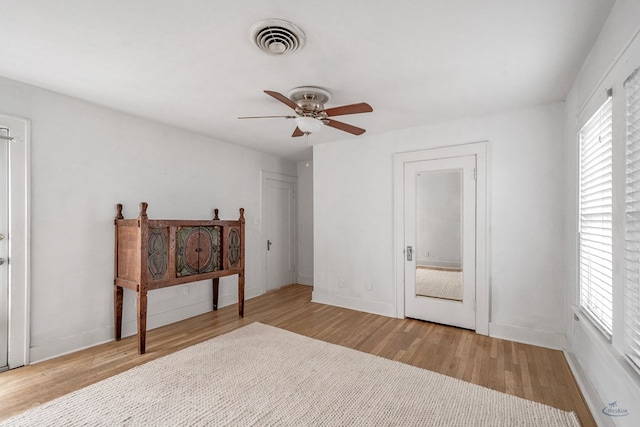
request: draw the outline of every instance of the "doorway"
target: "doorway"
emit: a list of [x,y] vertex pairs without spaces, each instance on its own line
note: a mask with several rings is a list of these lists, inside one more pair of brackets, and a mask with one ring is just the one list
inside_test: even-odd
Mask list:
[[0,206],[0,371],[22,366],[28,363],[28,297],[29,250],[28,245],[29,216],[28,171],[29,162],[28,151],[28,136],[29,122],[25,119],[0,114],[0,198],[2,202]]
[[296,178],[284,175],[264,172],[263,177],[263,242],[265,290],[270,291],[295,283],[295,227],[296,223],[295,194]]
[[398,154],[394,156],[395,191],[396,309],[397,317],[410,317],[474,330],[479,333],[488,335],[489,303],[486,274],[486,143],[475,143],[452,147]]

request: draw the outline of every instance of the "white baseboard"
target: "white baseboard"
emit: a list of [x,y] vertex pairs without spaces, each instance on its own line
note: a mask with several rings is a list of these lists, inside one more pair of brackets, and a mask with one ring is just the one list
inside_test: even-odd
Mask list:
[[432,267],[437,267],[455,269],[461,269],[462,267],[461,263],[459,262],[440,261],[436,260],[417,260],[417,266]]
[[391,304],[378,302],[366,301],[349,297],[321,292],[314,290],[312,293],[312,302],[325,304],[365,312],[390,317],[395,317],[394,313],[395,311],[394,306]]
[[[114,339],[114,326],[74,336],[67,337],[30,348],[29,364],[33,364],[115,340]],[[159,313],[148,313],[147,320],[147,331],[205,313],[212,310],[212,302],[209,298],[205,300]],[[237,304],[238,298],[237,292],[219,295],[218,304],[219,308]],[[122,322],[122,338],[137,334],[137,321],[135,319]],[[263,294],[259,288],[246,288],[245,293],[245,301]]]
[[562,350],[569,348],[569,342],[564,334],[527,328],[522,327],[490,322],[489,327],[489,336],[502,339],[553,349]]
[[88,348],[108,342],[113,341],[113,328],[90,332],[62,339],[29,348],[29,364],[33,364],[41,362]]
[[297,278],[297,283],[300,284],[313,286],[313,276],[302,275],[298,275]]
[[565,358],[583,396],[592,415],[596,421],[598,426],[605,427],[614,427],[615,425],[612,418],[608,417],[603,417],[600,413],[605,404],[597,393],[597,391],[582,368],[578,360],[574,354],[564,350]]
[[[598,425],[622,427],[640,426],[640,377],[626,360],[578,308],[573,307],[573,319],[568,331],[571,343],[570,358],[570,366],[579,384],[591,411]],[[606,410],[610,409],[614,402],[616,410],[625,412],[624,416],[618,415],[607,415]]]

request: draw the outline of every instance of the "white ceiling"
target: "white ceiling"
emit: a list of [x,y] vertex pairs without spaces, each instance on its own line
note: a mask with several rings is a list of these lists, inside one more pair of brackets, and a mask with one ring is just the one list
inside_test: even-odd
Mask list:
[[[266,88],[285,94],[293,87],[307,85],[326,87],[334,96],[326,108],[360,102],[369,102],[375,112],[338,117],[342,121],[368,129],[365,135],[509,109],[563,100],[615,0],[326,0],[314,2],[299,0],[2,0],[0,7],[0,75],[234,143],[295,160],[310,159],[311,153],[303,138],[290,138],[296,124],[288,119],[237,120],[238,116],[291,114],[291,109],[263,93]],[[248,34],[253,23],[270,17],[291,21],[306,33],[306,47],[297,53],[279,56],[264,54],[251,44]],[[326,127],[308,139],[313,144],[359,137]]]

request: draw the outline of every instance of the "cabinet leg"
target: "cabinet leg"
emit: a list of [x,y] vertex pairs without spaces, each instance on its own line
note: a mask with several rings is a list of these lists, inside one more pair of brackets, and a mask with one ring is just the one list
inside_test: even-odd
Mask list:
[[145,354],[146,334],[146,323],[147,301],[147,297],[146,292],[142,293],[138,292],[137,299],[137,305],[138,317],[137,321],[138,325],[138,350],[139,354]]
[[212,301],[213,303],[213,309],[215,312],[218,308],[219,287],[219,278],[215,278],[211,280],[213,281],[213,299]]
[[123,297],[123,288],[114,284],[114,329],[116,342],[121,339],[122,327],[122,319]]
[[245,284],[244,271],[243,271],[239,274],[238,279],[238,306],[239,316],[242,317],[244,316],[244,290]]

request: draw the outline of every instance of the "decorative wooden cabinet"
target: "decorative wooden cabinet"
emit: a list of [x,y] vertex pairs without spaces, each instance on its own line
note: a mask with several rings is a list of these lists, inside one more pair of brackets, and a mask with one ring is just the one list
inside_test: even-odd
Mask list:
[[217,311],[218,301],[219,277],[238,274],[238,310],[241,317],[244,313],[244,245],[245,230],[244,209],[240,209],[240,216],[238,220],[220,220],[216,208],[214,220],[150,220],[147,216],[147,203],[141,202],[138,219],[124,219],[122,215],[122,205],[118,203],[115,224],[114,308],[115,332],[116,341],[121,339],[123,287],[137,292],[138,351],[141,355],[145,352],[146,328],[147,292],[155,289],[208,279],[213,280],[213,309]]

